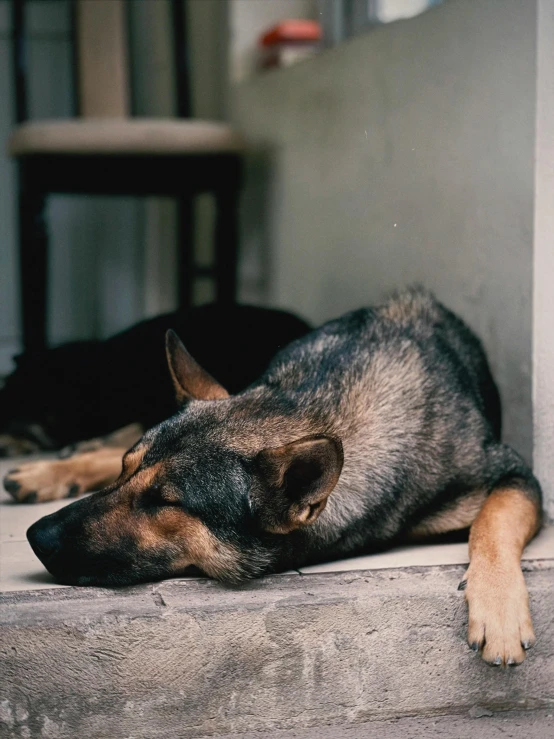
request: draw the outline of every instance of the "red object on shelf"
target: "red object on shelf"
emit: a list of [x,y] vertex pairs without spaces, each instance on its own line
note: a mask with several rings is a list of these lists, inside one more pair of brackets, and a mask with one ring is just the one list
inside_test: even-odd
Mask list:
[[285,20],[275,25],[262,35],[259,41],[260,45],[264,47],[269,47],[277,45],[296,44],[314,44],[320,41],[322,37],[322,30],[320,24],[316,21],[301,19],[296,20]]

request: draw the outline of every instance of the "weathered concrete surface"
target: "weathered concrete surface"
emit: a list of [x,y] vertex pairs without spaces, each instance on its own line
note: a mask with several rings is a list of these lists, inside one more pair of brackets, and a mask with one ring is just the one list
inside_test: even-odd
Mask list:
[[465,714],[476,705],[493,710],[509,709],[554,708],[554,573],[538,561],[527,575],[538,641],[522,667],[503,671],[487,666],[465,646],[466,608],[457,587],[464,567],[443,567],[301,576],[275,576],[231,590],[209,581],[170,582],[116,591],[97,589],[67,589],[0,596],[0,661],[2,737],[55,737],[59,739],[110,737],[170,739],[256,731],[270,737],[278,729],[299,729],[317,725],[339,725],[434,714]]
[[[429,718],[416,718],[412,717],[367,723],[360,725],[320,727],[296,730],[272,731],[270,739],[465,739],[474,735],[481,739],[545,739],[554,736],[554,715],[552,711],[544,710],[519,712],[511,711],[491,715],[471,716],[437,716]],[[219,739],[265,739],[263,734],[250,732],[245,734],[222,735]]]

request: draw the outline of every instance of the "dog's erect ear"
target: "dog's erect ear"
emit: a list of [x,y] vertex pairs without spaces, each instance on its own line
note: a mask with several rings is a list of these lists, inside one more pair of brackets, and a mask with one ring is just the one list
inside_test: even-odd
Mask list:
[[219,383],[196,362],[186,349],[176,334],[171,329],[166,332],[166,352],[169,369],[175,390],[177,402],[181,404],[188,400],[194,399],[199,400],[218,400],[228,398],[229,394]]
[[254,460],[257,478],[251,494],[252,505],[261,522],[264,529],[270,532],[284,534],[315,521],[326,506],[328,497],[337,484],[343,465],[343,451],[341,441],[327,436],[309,436],[280,447],[263,449]]

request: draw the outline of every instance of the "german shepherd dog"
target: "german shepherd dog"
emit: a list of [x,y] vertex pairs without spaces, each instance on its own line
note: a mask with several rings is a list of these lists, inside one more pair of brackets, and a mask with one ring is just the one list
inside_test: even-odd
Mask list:
[[59,582],[81,585],[121,585],[175,576],[194,566],[212,578],[231,582],[381,548],[403,536],[432,534],[470,528],[470,565],[461,584],[469,606],[469,645],[493,665],[518,665],[534,641],[527,592],[519,561],[524,547],[541,525],[541,489],[531,470],[515,452],[500,441],[500,400],[480,343],[463,322],[424,291],[415,288],[377,307],[355,311],[327,324],[281,351],[258,381],[233,397],[199,366],[172,332],[166,337],[169,367],[181,411],[147,432],[120,460],[121,450],[99,451],[96,462],[77,457],[66,461],[80,487],[102,480],[111,486],[36,522],[26,534],[36,554]]

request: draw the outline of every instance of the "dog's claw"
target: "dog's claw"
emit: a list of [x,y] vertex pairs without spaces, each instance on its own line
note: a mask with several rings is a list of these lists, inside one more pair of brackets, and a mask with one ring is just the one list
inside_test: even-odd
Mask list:
[[465,579],[458,584],[457,590],[462,591],[466,589],[467,585],[467,580]]
[[7,492],[14,497],[16,496],[19,491],[21,487],[20,483],[13,479],[8,476],[18,471],[16,470],[11,470],[9,474],[4,479],[4,487]]
[[80,492],[80,485],[75,483],[71,485],[68,491],[67,497],[69,498],[73,498],[78,496]]
[[470,647],[470,649],[475,652],[478,652],[480,648],[480,646],[478,642],[473,642],[469,645]]

